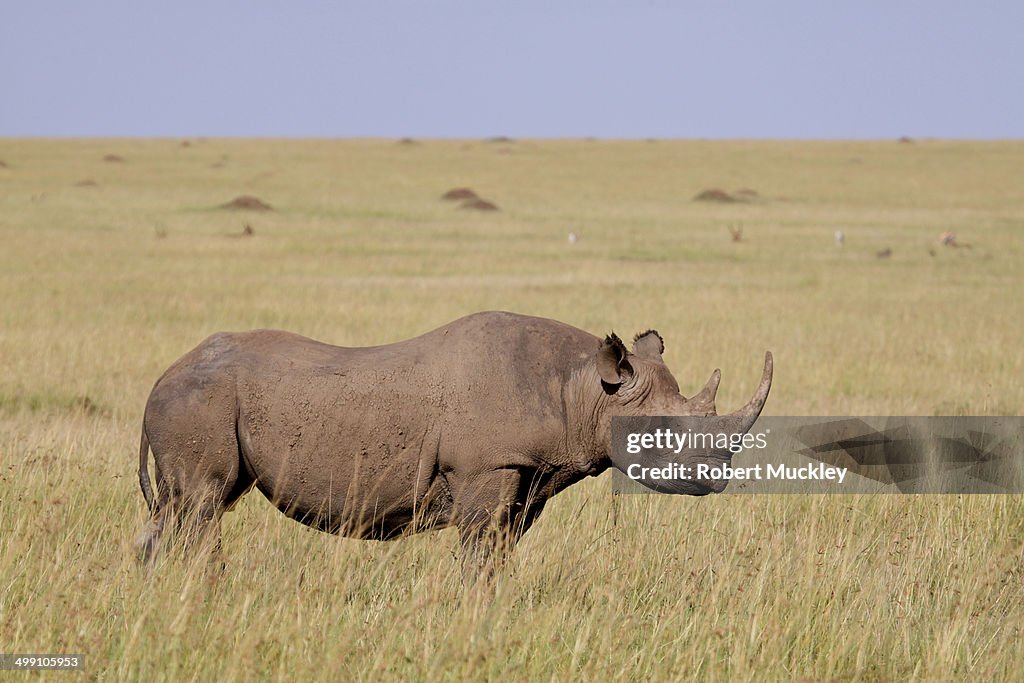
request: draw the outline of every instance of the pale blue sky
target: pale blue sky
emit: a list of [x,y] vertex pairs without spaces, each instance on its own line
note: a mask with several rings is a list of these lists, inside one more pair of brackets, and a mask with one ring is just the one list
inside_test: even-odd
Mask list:
[[0,0],[0,136],[209,136],[624,137],[889,138],[901,135],[978,138],[1024,138],[1024,2],[766,2],[521,2],[387,1],[196,2]]

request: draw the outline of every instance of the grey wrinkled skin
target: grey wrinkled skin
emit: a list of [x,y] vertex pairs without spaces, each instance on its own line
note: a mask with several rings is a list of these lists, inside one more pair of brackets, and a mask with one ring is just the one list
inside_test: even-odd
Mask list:
[[[405,534],[455,525],[460,531],[465,576],[489,575],[497,558],[512,547],[538,516],[549,498],[579,480],[610,468],[611,418],[618,415],[712,415],[720,373],[716,370],[701,393],[687,400],[662,360],[663,342],[654,330],[638,335],[630,352],[616,335],[601,338],[557,321],[502,312],[484,312],[467,316],[411,340],[365,348],[336,347],[286,332],[269,330],[214,334],[172,365],[155,384],[146,406],[140,451],[140,484],[152,515],[139,542],[143,559],[151,560],[165,534],[188,547],[199,537],[218,543],[220,517],[254,486],[287,516],[311,527],[354,538],[385,540]],[[762,409],[771,383],[772,363],[768,353],[760,387],[751,402],[735,414],[735,431],[747,431]],[[156,495],[151,488],[147,462],[150,447],[155,461]]]

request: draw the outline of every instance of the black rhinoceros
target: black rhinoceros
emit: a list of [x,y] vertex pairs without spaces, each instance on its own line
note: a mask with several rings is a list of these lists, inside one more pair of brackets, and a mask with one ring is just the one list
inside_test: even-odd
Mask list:
[[[337,347],[283,331],[263,330],[214,334],[173,364],[156,383],[146,405],[140,449],[140,485],[152,515],[140,542],[144,558],[151,558],[165,529],[188,539],[218,537],[220,516],[254,486],[289,517],[315,528],[351,537],[384,540],[403,534],[454,525],[459,528],[468,574],[485,565],[495,548],[510,548],[535,520],[549,498],[572,484],[610,468],[612,416],[675,415],[714,415],[718,369],[701,392],[687,400],[662,359],[663,341],[653,329],[636,336],[631,352],[615,334],[601,338],[557,321],[502,312],[473,313],[409,341],[364,348]],[[760,386],[749,403],[734,414],[733,431],[746,433],[760,413],[772,383],[772,358],[768,353]],[[154,453],[157,496],[152,490],[147,465],[149,448]]]

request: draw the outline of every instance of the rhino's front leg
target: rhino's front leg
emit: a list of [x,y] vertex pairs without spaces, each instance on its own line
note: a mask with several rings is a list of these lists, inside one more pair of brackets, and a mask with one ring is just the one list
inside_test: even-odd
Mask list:
[[462,555],[461,560],[464,585],[470,585],[481,579],[490,580],[532,521],[532,516],[523,517],[526,501],[520,500],[522,488],[522,473],[517,469],[500,469],[476,476],[457,492],[455,502],[456,521],[460,534]]

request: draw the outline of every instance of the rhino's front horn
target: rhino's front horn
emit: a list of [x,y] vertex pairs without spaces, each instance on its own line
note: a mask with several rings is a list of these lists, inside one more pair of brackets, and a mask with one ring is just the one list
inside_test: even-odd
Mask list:
[[744,433],[748,432],[761,413],[769,393],[773,375],[773,358],[771,352],[766,352],[763,372],[759,387],[752,398],[744,407],[737,411],[729,414],[729,417],[736,418],[737,422],[732,430],[736,433]]

